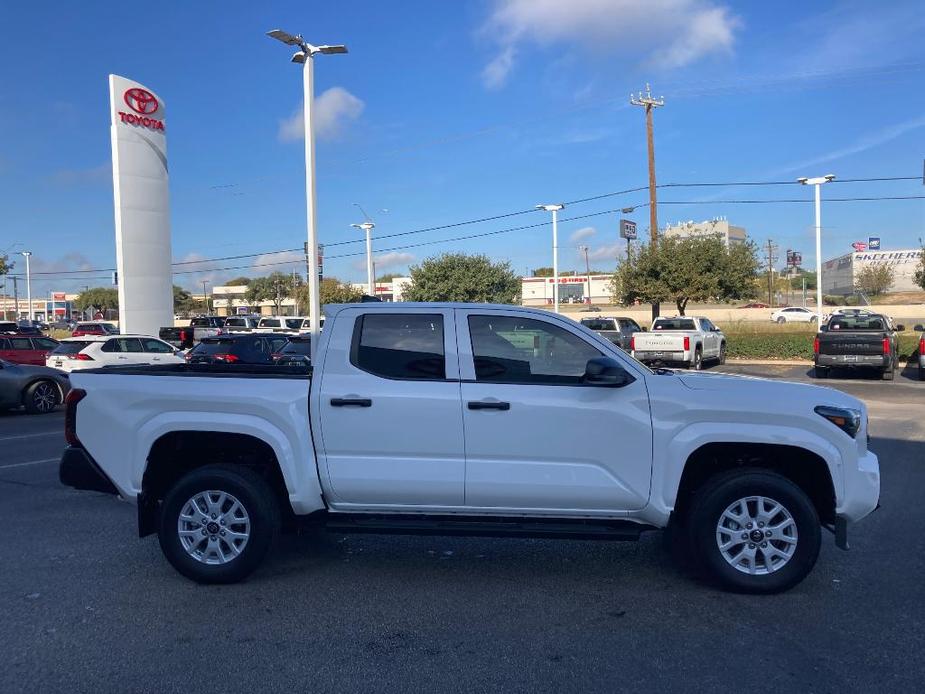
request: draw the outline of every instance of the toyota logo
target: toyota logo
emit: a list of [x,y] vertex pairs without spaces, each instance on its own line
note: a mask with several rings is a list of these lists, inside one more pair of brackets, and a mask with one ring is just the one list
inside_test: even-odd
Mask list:
[[155,96],[150,92],[144,89],[135,87],[128,89],[124,94],[124,101],[131,109],[140,114],[150,114],[155,112],[158,108],[159,104]]

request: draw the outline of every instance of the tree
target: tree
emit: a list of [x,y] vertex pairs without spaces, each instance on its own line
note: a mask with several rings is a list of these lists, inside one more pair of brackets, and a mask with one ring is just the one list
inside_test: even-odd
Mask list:
[[95,287],[85,290],[79,294],[74,302],[75,307],[79,310],[84,311],[91,308],[100,310],[117,309],[119,305],[118,294],[118,290],[110,287]]
[[925,291],[925,247],[923,247],[920,257],[919,266],[916,270],[914,276],[914,282]]
[[756,282],[758,263],[755,246],[751,242],[727,246],[723,239],[715,237],[701,237],[687,238],[661,237],[654,248],[650,245],[641,245],[635,255],[620,263],[612,281],[612,294],[625,304],[641,301],[646,303],[674,301],[680,315],[684,315],[688,302],[713,299],[722,301],[737,300],[754,296],[757,289]]
[[404,276],[398,273],[388,273],[378,277],[375,282],[380,282],[384,283],[389,282],[395,279]]
[[541,267],[533,270],[533,277],[551,277],[555,274],[552,267]]
[[279,272],[274,272],[267,276],[251,279],[247,285],[247,289],[244,296],[249,303],[259,303],[265,301],[273,301],[276,316],[281,313],[281,306],[284,299],[294,296],[299,280],[292,275]]
[[[354,287],[351,283],[344,282],[334,277],[326,277],[320,281],[320,305],[336,303],[352,303],[360,301],[363,291]],[[300,305],[309,306],[310,299],[309,286],[303,283],[296,290],[296,298]]]
[[0,257],[0,276],[8,274],[13,268],[15,264],[9,261],[9,256],[3,253]]
[[225,282],[225,286],[246,286],[251,283],[252,279],[248,277],[241,276],[230,280]]
[[425,259],[421,264],[410,268],[411,286],[403,293],[407,301],[443,301],[509,303],[519,303],[521,293],[521,280],[512,270],[509,262],[493,262],[487,255],[470,255],[462,253],[446,253],[440,256]]
[[175,313],[189,314],[197,303],[202,303],[196,301],[190,292],[177,285],[173,285],[173,305]]
[[867,265],[859,270],[855,276],[855,289],[868,295],[872,296],[876,296],[889,290],[893,283],[894,279],[894,273],[892,268],[886,263],[876,263]]

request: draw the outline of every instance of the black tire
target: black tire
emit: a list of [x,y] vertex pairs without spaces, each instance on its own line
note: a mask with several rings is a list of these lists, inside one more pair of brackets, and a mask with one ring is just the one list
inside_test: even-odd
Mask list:
[[699,347],[695,349],[693,360],[691,363],[690,367],[694,370],[698,371],[702,370],[702,364],[703,362],[701,349]]
[[924,367],[920,365],[918,367],[918,379],[921,381],[925,381],[925,367]]
[[786,322],[786,318],[782,316],[781,316],[776,319],[777,324],[785,324]]
[[[804,579],[813,568],[817,560],[821,542],[820,521],[815,508],[806,493],[795,484],[781,475],[764,470],[747,468],[730,471],[711,478],[696,492],[690,508],[689,523],[692,552],[701,568],[711,580],[727,590],[757,594],[779,593],[788,590]],[[760,574],[747,573],[733,566],[724,556],[719,548],[717,526],[725,510],[738,500],[754,496],[763,496],[783,506],[791,516],[796,528],[796,546],[791,557],[780,567],[768,573]],[[765,561],[760,546],[754,548],[756,567]],[[749,543],[741,543],[743,553]]]
[[895,376],[895,362],[886,370],[882,372],[882,379],[886,381],[893,381]]
[[[268,483],[255,471],[241,466],[213,465],[193,470],[180,479],[167,493],[162,510],[158,535],[161,548],[165,556],[178,572],[197,583],[210,584],[226,584],[241,581],[253,572],[264,559],[279,532],[280,526],[279,501]],[[186,504],[198,494],[207,491],[218,491],[233,495],[244,509],[250,521],[249,536],[237,556],[221,564],[207,564],[191,556],[181,542],[178,526],[181,512]],[[228,546],[216,537],[216,542],[225,550]],[[210,540],[204,539],[207,548],[211,547]]]
[[814,366],[814,378],[819,379],[824,379],[828,378],[829,374],[829,367],[824,367]]
[[29,414],[46,414],[52,412],[60,404],[61,396],[59,388],[53,381],[45,380],[40,380],[32,384],[24,391],[23,398],[23,403],[26,410]]
[[720,351],[718,359],[718,365],[725,365],[726,361],[726,344],[722,343],[720,347]]

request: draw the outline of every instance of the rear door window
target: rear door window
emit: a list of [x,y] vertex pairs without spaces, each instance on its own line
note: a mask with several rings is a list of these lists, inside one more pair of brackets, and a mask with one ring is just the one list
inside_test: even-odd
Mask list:
[[10,339],[10,343],[13,350],[33,350],[30,338],[19,338],[15,337]]
[[55,340],[48,338],[33,338],[32,341],[35,349],[44,350],[52,350],[56,348],[59,343]]
[[145,352],[156,353],[171,353],[174,351],[171,346],[159,340],[149,338],[141,340]]
[[446,378],[446,369],[443,316],[438,314],[410,314],[384,313],[362,315],[356,320],[351,349],[351,363],[366,372],[386,378],[412,380],[442,380]]

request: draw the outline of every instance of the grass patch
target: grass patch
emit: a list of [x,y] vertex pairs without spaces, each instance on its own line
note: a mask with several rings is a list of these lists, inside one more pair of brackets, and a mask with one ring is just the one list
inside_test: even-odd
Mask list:
[[[778,330],[768,330],[766,326],[756,326],[752,329],[744,325],[724,331],[727,339],[727,354],[729,358],[773,360],[785,360],[800,359],[812,361],[815,330],[809,326],[799,329],[789,328]],[[919,333],[906,332],[899,335],[899,353],[901,362],[905,362],[911,358],[918,356]]]

